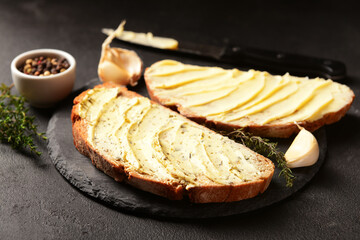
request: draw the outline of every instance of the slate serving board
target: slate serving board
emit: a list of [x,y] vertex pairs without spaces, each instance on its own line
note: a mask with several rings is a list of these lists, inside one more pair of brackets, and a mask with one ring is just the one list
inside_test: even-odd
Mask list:
[[[75,97],[84,90],[100,83],[97,79],[93,79],[83,88],[75,92],[65,100],[55,112],[49,122],[47,131],[48,141],[48,148],[52,161],[56,168],[63,176],[67,180],[75,187],[87,195],[101,202],[118,210],[138,215],[144,215],[152,217],[177,218],[185,219],[188,218],[207,218],[228,216],[232,215],[245,213],[265,207],[285,199],[306,185],[314,176],[318,171],[324,161],[327,147],[326,140],[326,130],[322,128],[314,133],[318,141],[320,148],[320,154],[319,161],[311,167],[295,169],[293,171],[296,177],[293,188],[286,188],[284,179],[278,176],[280,170],[276,168],[272,181],[268,189],[262,194],[254,198],[230,203],[219,203],[197,204],[191,203],[185,200],[179,201],[172,201],[137,189],[126,184],[117,182],[93,166],[90,159],[80,154],[74,146],[73,142],[70,115],[72,107],[72,102]],[[278,146],[281,150],[285,151],[292,141],[292,139],[286,139],[279,142]],[[137,88],[133,89],[141,94],[146,95],[145,88],[141,84]]]

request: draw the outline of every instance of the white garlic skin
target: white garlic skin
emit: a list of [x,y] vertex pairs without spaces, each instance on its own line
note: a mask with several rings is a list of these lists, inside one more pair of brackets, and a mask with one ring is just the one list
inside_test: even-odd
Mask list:
[[137,85],[137,83],[141,76],[142,70],[143,65],[141,60],[135,52],[129,50],[118,48],[110,48],[106,50],[106,51],[98,66],[98,74],[100,79],[104,82],[111,82],[122,85],[129,85],[133,86]]
[[125,25],[125,21],[123,21],[116,30],[107,37],[102,45],[102,49],[100,61],[98,67],[98,75],[101,81],[106,82],[112,82],[121,85],[128,85],[135,86],[140,78],[142,73],[143,64],[139,56],[133,51],[125,49],[119,48],[111,48],[110,44],[117,34],[121,34]]
[[319,146],[317,141],[313,134],[305,129],[306,128],[301,128],[300,132],[297,135],[294,140],[285,154],[285,158],[287,162],[287,166],[290,168],[304,167],[313,165],[318,161],[319,155]]

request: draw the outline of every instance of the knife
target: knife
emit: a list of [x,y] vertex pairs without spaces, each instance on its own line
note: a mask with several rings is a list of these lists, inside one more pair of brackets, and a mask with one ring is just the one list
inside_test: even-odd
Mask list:
[[[203,44],[199,44],[191,42],[180,41],[175,47],[167,48],[151,43],[151,41],[162,39],[174,41],[178,42],[173,39],[158,37],[154,37],[151,33],[145,34],[141,33],[127,32],[133,37],[140,33],[144,40],[135,41],[131,38],[117,37],[121,41],[142,46],[148,48],[154,48],[163,51],[215,60],[219,62],[228,63],[240,68],[255,68],[253,69],[268,71],[273,74],[284,74],[288,72],[293,75],[298,76],[321,77],[334,80],[343,80],[346,76],[346,67],[344,63],[334,60],[302,55],[256,48],[227,44],[224,46],[219,46]],[[111,29],[102,29],[103,33],[109,35],[113,30]]]

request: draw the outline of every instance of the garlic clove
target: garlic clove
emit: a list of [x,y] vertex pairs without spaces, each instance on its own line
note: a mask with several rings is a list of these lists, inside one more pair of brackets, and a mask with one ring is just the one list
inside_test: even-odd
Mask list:
[[110,61],[105,61],[99,64],[99,69],[101,69],[102,70],[98,73],[100,77],[104,82],[112,82],[117,83],[121,85],[125,85],[126,81],[130,78],[130,76],[129,72]]
[[300,132],[297,135],[294,140],[285,154],[285,158],[287,162],[287,166],[290,168],[294,168],[301,167],[310,166],[316,163],[319,157],[319,146],[317,141],[313,134],[305,129],[306,128],[301,128]]
[[110,48],[112,49],[106,52],[105,60],[100,61],[98,68],[98,74],[100,78],[103,82],[113,82],[122,85],[126,85],[130,84],[131,86],[135,86],[138,80],[141,76],[142,70],[142,61],[134,51],[118,48]]
[[111,48],[110,45],[111,41],[115,38],[115,35],[122,32],[125,21],[123,21],[119,26],[117,30],[112,33],[104,42],[102,46],[102,51],[100,61],[98,67],[98,74],[100,79],[104,82],[113,82],[122,85],[128,85],[135,86],[140,78],[142,73],[143,64],[139,56],[133,51],[125,49],[119,48]]

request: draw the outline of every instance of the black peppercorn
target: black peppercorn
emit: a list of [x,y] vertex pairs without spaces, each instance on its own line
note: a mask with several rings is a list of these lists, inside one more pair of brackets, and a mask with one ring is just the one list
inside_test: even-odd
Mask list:
[[24,73],[27,74],[37,76],[47,76],[52,75],[63,72],[64,71],[70,67],[70,65],[68,61],[64,58],[59,59],[55,57],[50,57],[41,56],[31,59],[26,59],[26,60],[22,66],[20,66],[19,70]]

